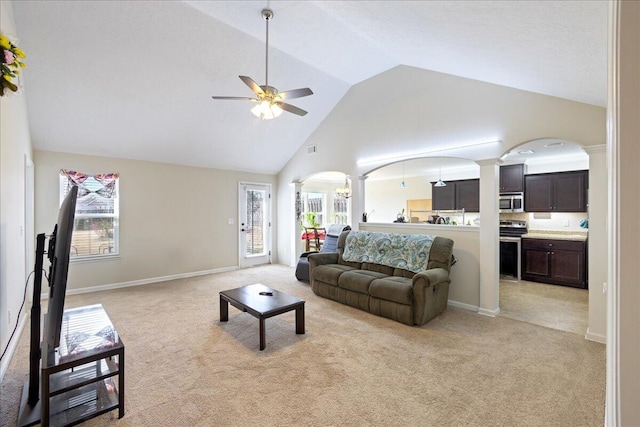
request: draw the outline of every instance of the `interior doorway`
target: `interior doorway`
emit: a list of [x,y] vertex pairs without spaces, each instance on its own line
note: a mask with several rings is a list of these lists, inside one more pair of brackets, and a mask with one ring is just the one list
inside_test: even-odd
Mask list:
[[[568,141],[550,138],[542,138],[526,142],[513,148],[502,156],[501,174],[503,168],[521,167],[519,175],[523,187],[518,190],[502,190],[502,186],[508,186],[511,180],[507,174],[500,182],[501,189],[500,220],[500,264],[499,299],[500,315],[530,323],[579,334],[585,336],[589,326],[589,290],[585,289],[523,280],[520,276],[520,270],[525,270],[524,249],[520,242],[521,234],[533,239],[570,239],[576,237],[586,240],[592,232],[588,228],[590,212],[581,210],[554,211],[538,210],[539,205],[532,202],[527,205],[526,198],[537,189],[528,188],[526,178],[590,170],[589,155],[581,145]],[[503,206],[501,202],[510,200],[519,195],[523,201],[519,211],[513,206]],[[537,252],[529,259],[532,264],[529,268],[535,270],[538,264],[549,258],[532,258]],[[588,263],[585,264],[585,276],[590,278]],[[522,234],[514,231],[523,226]],[[589,187],[587,177],[587,192]],[[601,225],[596,223],[595,228]]]

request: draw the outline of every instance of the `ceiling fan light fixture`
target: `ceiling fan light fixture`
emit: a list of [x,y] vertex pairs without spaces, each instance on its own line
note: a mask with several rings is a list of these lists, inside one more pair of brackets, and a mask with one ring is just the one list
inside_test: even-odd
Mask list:
[[247,76],[238,76],[255,94],[257,98],[226,96],[213,96],[212,99],[231,100],[247,100],[258,103],[250,110],[254,115],[263,120],[269,120],[279,116],[285,111],[301,116],[307,115],[307,111],[282,101],[299,98],[308,96],[313,94],[312,90],[308,88],[302,88],[280,92],[275,87],[268,85],[269,47],[269,22],[273,17],[273,12],[269,9],[263,9],[261,13],[266,23],[265,52],[265,85],[259,85],[251,78]]
[[266,100],[262,100],[255,105],[251,110],[252,114],[259,118],[263,120],[270,120],[281,115],[283,111],[277,104],[270,102]]

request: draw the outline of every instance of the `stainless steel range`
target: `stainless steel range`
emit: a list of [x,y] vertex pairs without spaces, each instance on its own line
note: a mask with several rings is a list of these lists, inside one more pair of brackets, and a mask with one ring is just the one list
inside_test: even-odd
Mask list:
[[512,276],[518,280],[521,278],[521,236],[527,233],[527,225],[526,221],[514,220],[505,220],[499,222],[500,236],[500,274]]

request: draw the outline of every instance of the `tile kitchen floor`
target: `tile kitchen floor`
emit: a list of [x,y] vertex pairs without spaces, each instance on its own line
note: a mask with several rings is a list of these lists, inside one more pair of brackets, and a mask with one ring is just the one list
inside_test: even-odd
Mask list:
[[588,325],[588,290],[526,281],[505,280],[501,276],[500,285],[500,315],[506,317],[556,329],[575,333],[585,336]]

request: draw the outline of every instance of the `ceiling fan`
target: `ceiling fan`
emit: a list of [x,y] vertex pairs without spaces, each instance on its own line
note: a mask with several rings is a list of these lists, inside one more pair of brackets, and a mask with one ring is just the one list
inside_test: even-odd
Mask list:
[[213,99],[232,100],[248,100],[257,103],[251,110],[254,115],[264,120],[276,118],[285,111],[302,116],[306,115],[307,111],[286,103],[282,101],[286,100],[308,96],[314,93],[308,88],[303,88],[280,92],[274,87],[268,85],[268,48],[269,22],[273,17],[273,11],[269,9],[263,9],[261,12],[263,18],[266,22],[266,50],[265,73],[265,85],[258,85],[252,78],[245,76],[238,76],[256,95],[256,98],[244,97],[212,96]]

